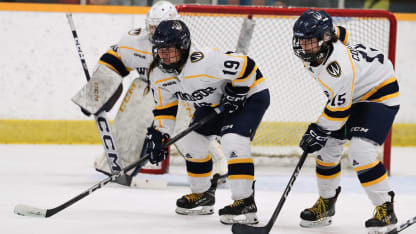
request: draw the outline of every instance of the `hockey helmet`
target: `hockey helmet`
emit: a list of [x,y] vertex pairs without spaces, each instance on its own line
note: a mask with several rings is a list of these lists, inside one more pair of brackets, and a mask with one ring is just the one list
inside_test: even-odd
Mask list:
[[[167,20],[161,22],[157,27],[153,36],[152,42],[153,46],[153,50],[152,50],[154,61],[159,68],[164,72],[169,73],[179,74],[181,66],[184,65],[188,57],[191,44],[190,32],[188,28],[184,22],[180,20]],[[159,57],[158,50],[162,48],[169,48],[174,47],[180,51],[180,57],[178,61],[174,63],[168,64],[163,63]]]
[[157,27],[160,22],[164,20],[168,20],[179,19],[180,17],[174,5],[171,3],[167,1],[157,1],[151,8],[148,12],[145,21],[146,26],[146,30],[152,34],[151,30],[151,26],[156,27]]
[[[324,58],[327,54],[329,50],[329,46],[336,38],[335,29],[334,29],[331,16],[326,12],[322,10],[316,10],[309,9],[304,12],[297,20],[294,25],[293,30],[293,38],[292,42],[293,48],[295,55],[302,59],[303,61],[313,63],[320,59]],[[319,51],[313,53],[309,53],[305,51],[300,44],[300,40],[307,39],[312,39],[316,38],[320,47]]]

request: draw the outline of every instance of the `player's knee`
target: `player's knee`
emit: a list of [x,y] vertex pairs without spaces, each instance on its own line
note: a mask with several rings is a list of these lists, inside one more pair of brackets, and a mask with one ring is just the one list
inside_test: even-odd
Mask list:
[[375,162],[377,159],[377,144],[370,140],[365,138],[353,137],[350,142],[350,145],[348,150],[348,154],[353,167],[355,168],[363,166],[368,165]]
[[195,132],[191,132],[186,136],[175,144],[179,151],[187,158],[187,157],[196,158],[203,158],[207,157],[208,153],[208,146],[210,142],[208,138],[202,135]]
[[247,137],[232,133],[228,133],[228,134],[223,135],[221,141],[222,150],[224,154],[227,158],[229,160],[239,158],[247,158],[251,156],[250,145],[250,139]]
[[333,138],[328,138],[328,140],[325,146],[320,150],[316,153],[318,160],[329,163],[335,163],[339,162],[343,152],[343,145],[344,145],[346,141]]

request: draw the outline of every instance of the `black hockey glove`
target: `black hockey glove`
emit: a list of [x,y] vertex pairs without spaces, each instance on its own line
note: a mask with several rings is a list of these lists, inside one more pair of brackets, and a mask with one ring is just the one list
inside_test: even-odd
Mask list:
[[143,147],[145,147],[146,151],[149,155],[149,160],[152,164],[156,164],[167,158],[169,153],[168,148],[162,148],[162,145],[167,142],[169,138],[169,134],[163,134],[159,131],[152,127],[147,128],[147,132]]
[[224,112],[230,114],[243,107],[247,98],[248,93],[250,88],[248,87],[234,87],[230,84],[232,83],[227,83],[224,90],[224,94],[222,98],[221,103],[224,107]]
[[304,134],[300,143],[300,147],[305,151],[308,153],[312,153],[319,150],[325,146],[327,140],[330,133],[330,131],[327,131],[321,128],[317,125],[317,124],[314,123],[310,124],[307,130]]

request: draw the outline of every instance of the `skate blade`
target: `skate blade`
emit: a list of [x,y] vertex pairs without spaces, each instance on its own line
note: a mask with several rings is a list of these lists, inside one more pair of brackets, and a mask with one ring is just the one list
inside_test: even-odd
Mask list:
[[177,214],[184,215],[210,215],[214,213],[214,211],[213,206],[203,206],[201,207],[197,207],[193,209],[189,209],[178,207],[177,207],[175,211]]
[[332,222],[332,217],[326,217],[316,221],[310,221],[301,219],[300,224],[301,227],[308,228],[321,227],[330,225]]
[[254,225],[259,223],[256,213],[246,213],[248,214],[236,215],[221,215],[220,217],[220,221],[222,224],[229,225],[237,223],[244,224]]
[[387,233],[395,228],[397,226],[394,224],[390,224],[392,225],[388,225],[384,227],[375,227],[367,228],[368,232],[368,234],[383,234]]

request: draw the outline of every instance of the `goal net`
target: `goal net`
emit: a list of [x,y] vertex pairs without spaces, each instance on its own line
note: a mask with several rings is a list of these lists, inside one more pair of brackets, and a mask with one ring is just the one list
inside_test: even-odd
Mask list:
[[[292,29],[295,21],[307,8],[283,8],[197,5],[179,5],[177,8],[182,18],[189,28],[191,33],[191,39],[198,44],[226,51],[235,50],[240,34],[244,20],[251,17],[255,23],[254,30],[247,49],[247,54],[254,59],[261,70],[268,83],[271,95],[271,104],[267,111],[252,143],[253,155],[282,156],[300,155],[298,144],[302,135],[310,122],[315,122],[321,113],[326,103],[326,97],[318,85],[305,70],[302,63],[294,54],[292,48]],[[335,26],[344,26],[348,32],[348,40],[350,44],[361,43],[380,50],[387,54],[394,64],[396,32],[396,20],[389,11],[373,10],[325,9],[333,18]],[[384,146],[380,149],[381,157],[387,169],[389,169],[390,159],[390,135]]]

